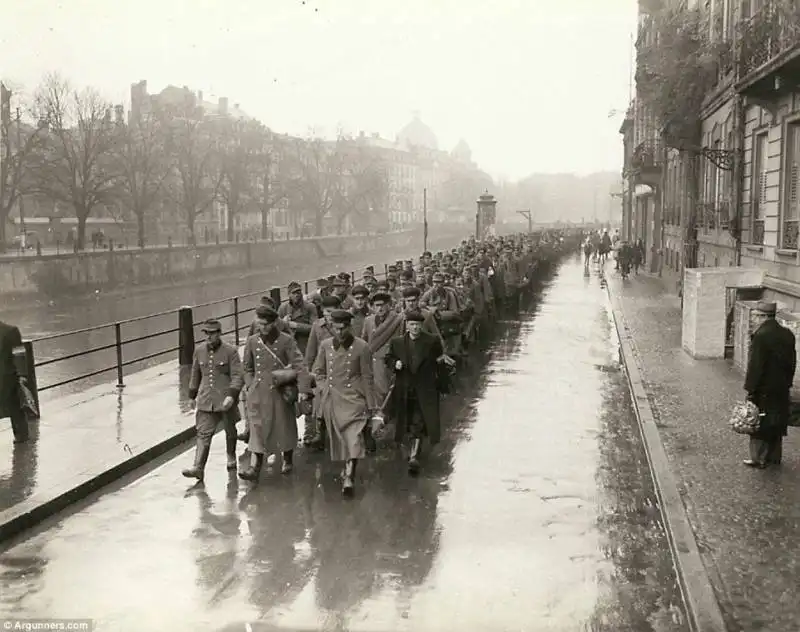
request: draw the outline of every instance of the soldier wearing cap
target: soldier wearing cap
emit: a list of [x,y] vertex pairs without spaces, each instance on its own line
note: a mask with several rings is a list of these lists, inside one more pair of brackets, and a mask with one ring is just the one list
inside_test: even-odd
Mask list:
[[313,304],[317,309],[317,317],[322,317],[322,299],[326,296],[330,295],[332,288],[327,279],[323,278],[319,278],[316,282],[316,289],[308,295],[307,300]]
[[254,482],[258,480],[263,464],[265,455],[280,452],[282,456],[282,474],[289,474],[293,467],[293,451],[297,443],[297,427],[295,411],[295,401],[286,396],[286,392],[296,388],[300,401],[307,397],[309,389],[309,377],[307,368],[295,341],[290,335],[280,332],[276,325],[279,321],[277,310],[267,306],[259,306],[256,311],[258,333],[248,338],[245,344],[243,361],[250,440],[251,466],[239,474],[240,478]]
[[743,462],[748,467],[762,468],[772,465],[780,465],[782,457],[782,441],[787,432],[790,409],[790,392],[796,367],[795,337],[791,330],[776,322],[777,303],[760,301],[753,315],[758,322],[757,327],[752,335],[744,388],[747,393],[747,399],[755,404],[762,415],[758,431],[750,437],[750,458]]
[[280,305],[278,312],[279,317],[285,324],[297,343],[301,353],[305,353],[313,322],[317,319],[317,309],[311,302],[304,300],[301,286],[298,282],[294,281],[288,285],[288,300]]
[[[265,306],[274,309],[278,308],[271,296],[263,295],[259,301],[259,306]],[[257,332],[257,323],[258,319],[255,315],[248,332],[247,337],[254,336]],[[281,332],[288,333],[290,332],[288,324],[280,320],[276,325]]]
[[351,325],[353,333],[356,337],[362,337],[364,323],[366,319],[370,314],[369,304],[368,306],[369,291],[362,285],[357,285],[352,288],[351,295],[353,304],[350,311],[353,316]]
[[333,295],[340,299],[340,309],[349,310],[352,306],[352,302],[349,295],[349,276],[344,273],[340,273],[333,282]]
[[[432,312],[419,306],[419,301],[421,294],[419,288],[414,287],[410,287],[403,290],[403,296],[401,302],[401,313],[418,312],[422,313],[423,317],[423,330],[431,334],[441,338],[434,315]],[[405,333],[405,326],[402,331]]]
[[[323,298],[322,303],[323,316],[313,323],[305,353],[305,364],[309,367],[313,366],[323,341],[333,336],[332,323],[331,317],[333,312],[340,309],[340,301],[338,297],[331,295]],[[306,415],[303,440],[304,445],[314,447],[319,450],[324,449],[323,428],[318,418],[317,412],[318,398],[314,396],[313,408],[311,418]]]
[[391,373],[386,367],[384,361],[385,355],[388,351],[388,344],[392,338],[402,334],[403,320],[401,315],[391,309],[391,296],[385,292],[376,292],[371,299],[373,313],[365,321],[363,331],[363,338],[368,343],[374,359],[373,364],[373,372],[377,397],[382,403],[388,394],[391,386]]
[[195,348],[189,385],[189,398],[194,401],[196,409],[196,445],[194,466],[182,471],[183,476],[202,481],[209,454],[212,438],[219,424],[224,423],[228,471],[236,471],[236,423],[239,419],[238,398],[243,385],[243,371],[237,348],[221,340],[222,330],[220,322],[211,318],[202,325],[202,331],[207,335],[207,340]]
[[342,474],[342,494],[352,497],[354,490],[354,480],[357,462],[366,456],[364,433],[370,431],[367,424],[379,405],[374,390],[372,357],[366,342],[354,336],[350,327],[352,314],[344,310],[335,310],[331,316],[334,336],[322,342],[313,370],[319,389],[319,413],[326,425],[331,461],[344,463]]
[[373,276],[368,276],[364,278],[362,283],[367,289],[370,293],[370,295],[376,292],[378,284],[377,279]]

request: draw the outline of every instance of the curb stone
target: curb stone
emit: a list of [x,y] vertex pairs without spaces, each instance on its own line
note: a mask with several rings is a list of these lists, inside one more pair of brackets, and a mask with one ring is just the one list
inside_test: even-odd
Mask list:
[[693,531],[656,424],[656,417],[643,381],[639,364],[639,355],[635,347],[635,343],[629,333],[623,308],[606,281],[606,290],[612,306],[612,313],[619,341],[622,358],[628,380],[632,401],[642,436],[647,457],[664,518],[665,526],[689,620],[689,624],[693,632],[727,632],[727,627],[707,571],[701,558],[696,538]]
[[44,491],[9,509],[0,513],[0,544],[28,530],[98,490],[112,483],[140,467],[154,460],[192,438],[195,433],[194,419],[191,426],[166,438],[146,447],[129,458],[88,478],[75,486],[51,491]]

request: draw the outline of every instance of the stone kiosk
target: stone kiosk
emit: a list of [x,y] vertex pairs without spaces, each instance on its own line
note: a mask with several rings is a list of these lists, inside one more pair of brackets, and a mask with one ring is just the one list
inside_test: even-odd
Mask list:
[[764,271],[759,269],[734,267],[711,267],[709,268],[687,268],[684,273],[683,291],[682,342],[683,349],[694,358],[699,359],[724,358],[725,354],[727,311],[726,297],[728,289],[747,290],[763,288]]

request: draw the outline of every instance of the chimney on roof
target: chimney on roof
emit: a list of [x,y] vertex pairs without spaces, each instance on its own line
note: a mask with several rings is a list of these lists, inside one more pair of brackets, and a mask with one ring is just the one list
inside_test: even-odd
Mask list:
[[220,97],[218,105],[219,114],[224,115],[228,115],[228,102],[229,102],[227,97]]

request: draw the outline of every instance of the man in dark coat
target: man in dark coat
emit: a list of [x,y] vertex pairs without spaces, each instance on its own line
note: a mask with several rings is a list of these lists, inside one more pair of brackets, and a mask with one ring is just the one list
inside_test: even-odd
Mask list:
[[747,399],[757,405],[761,415],[760,429],[750,437],[750,458],[744,461],[745,465],[758,468],[780,464],[782,453],[782,439],[787,433],[790,405],[790,391],[796,366],[795,338],[790,330],[780,325],[775,319],[776,303],[759,302],[754,316],[761,322],[753,333],[744,387],[747,392]]
[[424,315],[418,311],[410,311],[405,314],[406,333],[391,340],[385,360],[387,367],[395,373],[395,385],[388,404],[391,410],[390,418],[396,421],[395,441],[402,442],[407,432],[411,436],[412,442],[409,458],[409,473],[413,475],[418,473],[420,467],[421,445],[423,438],[427,437],[432,445],[438,443],[441,433],[439,403],[442,366],[449,359],[445,355],[440,338],[423,330]]
[[13,353],[15,348],[22,345],[21,333],[18,327],[0,321],[0,419],[10,416],[15,443],[23,443],[29,441],[29,430],[27,420],[21,406],[19,390],[19,379]]

